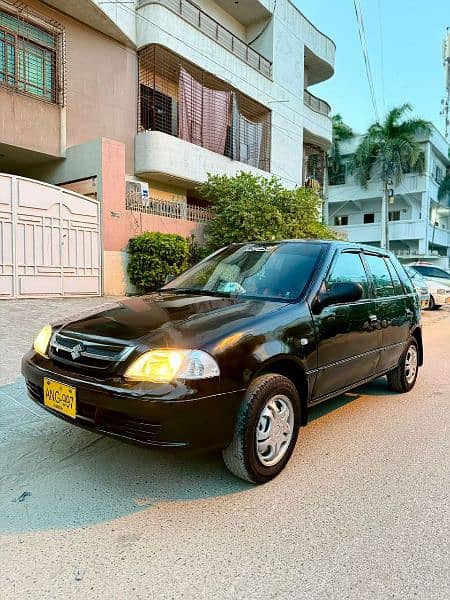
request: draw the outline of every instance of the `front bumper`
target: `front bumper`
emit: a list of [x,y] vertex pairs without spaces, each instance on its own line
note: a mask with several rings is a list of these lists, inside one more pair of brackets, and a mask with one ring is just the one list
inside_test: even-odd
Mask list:
[[[150,446],[188,447],[198,449],[213,449],[226,447],[232,439],[236,414],[245,390],[220,394],[218,381],[201,382],[194,388],[182,382],[173,385],[145,384],[130,385],[119,378],[108,381],[95,379],[76,373],[65,371],[30,351],[22,360],[22,373],[26,380],[28,394],[38,405],[67,422],[95,432]],[[72,419],[45,406],[43,400],[43,385],[45,377],[76,388],[76,417]]]
[[440,306],[445,305],[450,305],[450,294],[441,294],[435,293],[437,294],[433,294],[435,302],[435,304]]

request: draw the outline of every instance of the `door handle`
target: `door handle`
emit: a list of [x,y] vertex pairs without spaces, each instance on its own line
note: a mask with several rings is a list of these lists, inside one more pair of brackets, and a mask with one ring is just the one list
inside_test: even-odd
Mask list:
[[378,319],[376,315],[369,315],[369,320],[372,322],[376,322]]

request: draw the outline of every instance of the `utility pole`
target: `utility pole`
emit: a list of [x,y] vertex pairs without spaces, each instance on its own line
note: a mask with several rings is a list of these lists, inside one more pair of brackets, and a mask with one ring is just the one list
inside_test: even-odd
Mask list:
[[389,250],[389,232],[388,209],[389,194],[388,187],[388,181],[383,180],[383,190],[381,212],[381,237],[380,244],[382,249]]
[[443,60],[445,84],[446,91],[444,97],[441,102],[441,114],[444,119],[444,127],[445,137],[447,141],[450,141],[450,27],[447,27],[446,34],[443,44]]

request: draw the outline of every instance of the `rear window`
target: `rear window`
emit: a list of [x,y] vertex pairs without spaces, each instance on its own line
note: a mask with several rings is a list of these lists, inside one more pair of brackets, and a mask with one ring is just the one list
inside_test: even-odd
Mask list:
[[421,265],[413,265],[413,268],[426,277],[431,277],[445,279],[450,279],[450,274],[444,270],[436,267]]

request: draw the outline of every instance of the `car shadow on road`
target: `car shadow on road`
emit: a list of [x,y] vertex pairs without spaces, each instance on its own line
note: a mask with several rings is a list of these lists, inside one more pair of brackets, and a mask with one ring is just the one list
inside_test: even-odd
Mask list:
[[[144,509],[151,509],[161,502],[211,498],[248,491],[253,486],[234,477],[226,470],[219,453],[200,454],[143,448],[89,432],[67,424],[34,405],[27,397],[23,380],[0,388],[0,533],[82,527],[122,517]],[[385,380],[381,379],[312,408],[309,420],[316,420],[365,395],[385,395],[389,393]]]

